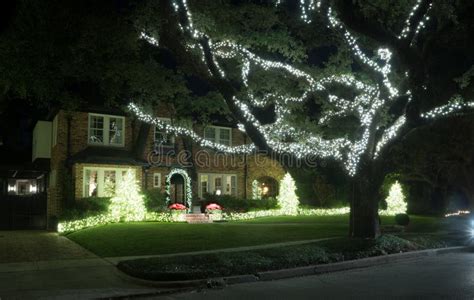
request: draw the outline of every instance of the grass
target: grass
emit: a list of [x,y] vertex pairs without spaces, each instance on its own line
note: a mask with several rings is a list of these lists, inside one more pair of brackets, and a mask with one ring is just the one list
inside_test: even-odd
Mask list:
[[[348,215],[340,216],[320,216],[270,217],[246,221],[212,224],[156,223],[158,222],[128,223],[113,224],[86,229],[66,235],[67,237],[98,255],[102,257],[111,257],[166,254],[258,245],[282,242],[347,236],[348,228]],[[407,232],[412,233],[437,231],[440,227],[440,219],[428,217],[412,216]],[[394,225],[394,217],[382,217],[382,225]]]
[[145,279],[166,281],[199,279],[246,274],[254,274],[258,272],[303,266],[329,263],[387,254],[445,246],[442,242],[430,241],[430,237],[425,237],[423,245],[391,235],[385,235],[375,240],[352,240],[348,238],[341,238],[302,245],[226,253],[219,253],[191,256],[184,256],[160,258],[152,258],[124,261],[119,263],[118,268],[129,275]]

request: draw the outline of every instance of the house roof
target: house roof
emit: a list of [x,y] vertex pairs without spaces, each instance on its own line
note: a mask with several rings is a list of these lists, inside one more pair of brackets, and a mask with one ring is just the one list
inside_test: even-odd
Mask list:
[[123,165],[139,165],[141,166],[149,164],[144,160],[136,158],[131,151],[130,151],[108,147],[87,147],[87,148],[73,155],[69,160],[70,164],[81,163],[93,163]]
[[2,164],[0,166],[0,177],[10,178],[25,179],[34,179],[39,177],[45,174],[49,171],[49,166],[50,160],[41,158],[42,159],[37,159],[33,162],[18,163]]

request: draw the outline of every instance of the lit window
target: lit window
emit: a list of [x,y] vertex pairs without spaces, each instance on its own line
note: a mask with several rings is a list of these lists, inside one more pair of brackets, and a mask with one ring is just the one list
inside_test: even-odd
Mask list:
[[124,145],[124,117],[104,115],[89,114],[89,136],[88,138],[89,144],[101,145],[122,146]]
[[214,180],[214,190],[218,195],[222,194],[222,177],[215,177]]
[[154,188],[158,188],[161,187],[161,174],[159,173],[154,173],[153,176],[153,186]]
[[119,168],[115,169],[113,168],[88,168],[88,167],[84,169],[83,193],[83,197],[110,197],[114,196],[116,188],[117,182],[120,182],[125,175],[126,175],[127,169]]
[[115,195],[116,181],[116,171],[114,170],[104,170],[104,196],[109,197],[111,197]]
[[237,196],[237,176],[234,174],[199,174],[199,197],[205,197],[206,194],[228,195]]
[[207,194],[208,192],[208,175],[200,175],[200,194],[203,195]]
[[118,145],[124,144],[123,143],[123,118],[115,118],[115,117],[109,119],[109,144]]
[[204,133],[204,137],[209,140],[213,142],[217,141],[216,140],[216,128],[214,127],[206,127]]
[[[169,146],[170,147],[174,146],[175,140],[173,135],[167,133],[163,130],[161,130],[157,127],[155,127],[154,137],[154,141],[155,145]],[[163,119],[159,119],[164,122],[169,123],[171,122],[170,119]]]
[[223,144],[224,145],[230,145],[230,141],[231,131],[229,128],[219,128],[219,143]]
[[231,138],[232,134],[231,128],[226,127],[210,126],[209,126],[204,129],[204,137],[209,140],[213,142],[220,143],[220,144],[230,146],[231,144]]

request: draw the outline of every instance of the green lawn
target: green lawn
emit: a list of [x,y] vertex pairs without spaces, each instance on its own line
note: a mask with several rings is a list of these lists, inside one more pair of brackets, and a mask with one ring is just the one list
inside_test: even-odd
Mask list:
[[256,249],[248,251],[214,253],[192,256],[180,256],[138,259],[121,261],[117,266],[120,270],[132,276],[144,279],[164,281],[201,279],[212,278],[242,274],[254,274],[258,272],[303,266],[324,264],[376,256],[424,249],[445,247],[447,245],[442,241],[438,241],[430,235],[426,236],[418,233],[416,241],[401,238],[393,235],[383,235],[376,240],[339,238],[301,245],[295,245],[263,249]]
[[[348,215],[342,216],[325,216],[271,217],[245,221],[224,223],[204,224],[165,223],[150,222],[114,224],[81,230],[67,235],[67,237],[102,257],[110,257],[136,255],[152,255],[227,248],[282,242],[346,236],[348,231]],[[412,216],[408,232],[430,232],[439,229],[440,219],[425,217]],[[393,217],[382,217],[382,224],[389,225],[394,223]]]

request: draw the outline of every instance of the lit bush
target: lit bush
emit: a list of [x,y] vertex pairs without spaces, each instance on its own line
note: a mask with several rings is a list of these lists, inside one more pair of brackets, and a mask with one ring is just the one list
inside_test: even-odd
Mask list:
[[388,196],[385,200],[387,204],[387,209],[378,211],[380,215],[388,215],[405,214],[407,210],[407,205],[401,184],[397,181],[395,181],[390,188]]
[[277,198],[280,208],[283,214],[288,215],[296,215],[297,213],[299,202],[298,197],[296,194],[296,187],[295,182],[289,173],[286,173],[284,177],[280,183],[279,194]]
[[109,213],[112,219],[116,221],[140,221],[145,220],[146,210],[143,197],[140,193],[140,188],[131,169],[129,169],[126,173],[125,177],[117,184],[116,192],[115,196],[111,199],[111,203],[109,209]]

